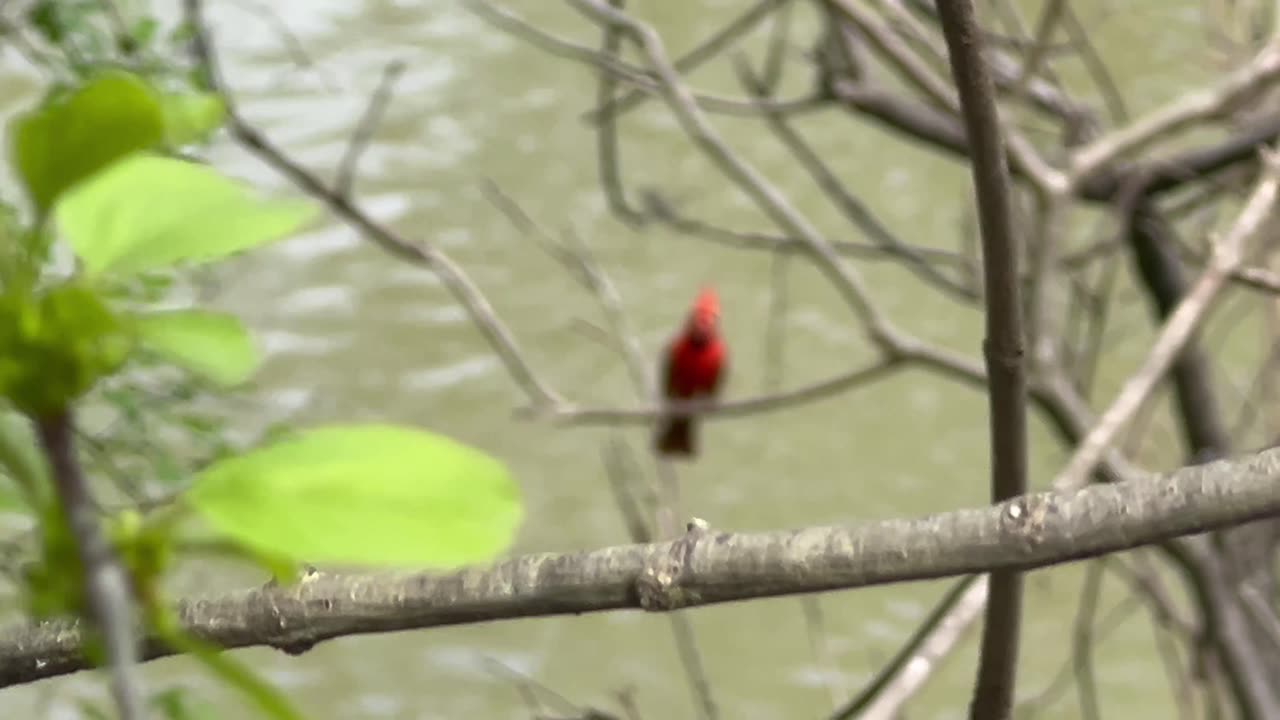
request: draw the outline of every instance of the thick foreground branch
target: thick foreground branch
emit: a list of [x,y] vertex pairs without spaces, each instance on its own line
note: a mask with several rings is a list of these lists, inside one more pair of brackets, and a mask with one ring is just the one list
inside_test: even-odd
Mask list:
[[[227,649],[263,645],[299,653],[322,641],[344,636],[509,619],[638,608],[655,611],[783,595],[844,589],[1001,570],[1025,570],[1119,551],[1181,535],[1199,533],[1280,514],[1280,449],[1181,469],[1170,474],[1088,487],[1074,494],[1038,493],[984,508],[961,510],[915,519],[757,533],[719,533],[695,522],[686,536],[674,542],[617,546],[588,552],[526,555],[488,566],[437,574],[314,575],[291,587],[267,587],[178,603],[185,629]],[[0,633],[0,688],[85,669],[79,628],[69,622],[12,626]],[[175,653],[153,640],[144,649],[148,660]]]

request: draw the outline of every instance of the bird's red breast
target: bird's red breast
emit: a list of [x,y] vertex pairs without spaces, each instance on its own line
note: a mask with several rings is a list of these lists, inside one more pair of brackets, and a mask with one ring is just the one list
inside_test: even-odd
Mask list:
[[668,398],[689,399],[716,392],[726,357],[726,347],[719,335],[718,323],[720,312],[719,298],[714,289],[705,287],[697,297],[684,328],[668,348],[665,393]]
[[716,391],[725,358],[725,345],[719,337],[695,338],[686,332],[675,340],[669,351],[669,362],[665,393],[668,398],[690,399],[703,395],[712,394]]

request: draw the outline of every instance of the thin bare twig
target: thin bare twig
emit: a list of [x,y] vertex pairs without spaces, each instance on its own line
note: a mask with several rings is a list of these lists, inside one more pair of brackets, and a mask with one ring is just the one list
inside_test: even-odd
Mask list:
[[839,707],[842,700],[848,693],[841,679],[840,669],[833,652],[819,596],[805,596],[800,599],[801,607],[811,651],[822,673],[826,679],[825,684],[834,709]]
[[967,627],[978,618],[986,602],[987,577],[972,574],[952,586],[893,658],[880,669],[876,676],[853,697],[841,706],[830,716],[831,720],[841,720],[897,717],[901,706],[925,680],[937,664],[958,642]]
[[[794,130],[784,116],[766,109],[764,115],[767,125],[778,139],[784,144],[823,192],[850,222],[856,226],[887,254],[901,258],[905,267],[928,283],[964,300],[974,300],[975,294],[971,288],[944,275],[887,229],[861,200],[848,191],[836,175],[799,133]],[[743,60],[735,63],[739,78],[752,96],[764,101],[767,87],[761,79],[756,78],[748,65]]]
[[1159,625],[1152,613],[1148,613],[1151,617],[1150,627],[1170,686],[1170,692],[1176,699],[1175,704],[1177,708],[1179,720],[1192,720],[1196,715],[1195,710],[1194,679],[1183,669],[1176,639],[1170,629]]
[[[788,256],[779,254],[773,257],[771,266],[770,303],[765,339],[762,386],[762,392],[775,392],[782,384],[785,375],[786,317],[789,302],[788,272],[790,260]],[[841,679],[840,669],[830,642],[819,596],[806,596],[801,598],[800,603],[811,651],[825,678],[824,684],[829,693],[833,708],[839,707],[847,692]]]
[[774,14],[767,51],[762,66],[762,78],[764,85],[768,90],[767,94],[771,96],[776,90],[782,80],[785,67],[786,52],[789,46],[789,38],[792,25],[791,21],[793,5],[785,2]]
[[1030,249],[1030,272],[1028,286],[1027,332],[1031,348],[1033,365],[1043,365],[1056,362],[1057,344],[1064,335],[1055,322],[1057,306],[1053,301],[1060,284],[1053,282],[1060,266],[1057,261],[1068,226],[1071,207],[1067,196],[1054,193],[1039,197],[1038,237]]
[[[582,707],[571,701],[562,694],[492,657],[487,657],[483,659],[494,676],[503,676],[514,684],[532,715],[533,720],[620,720],[617,716],[591,707]],[[549,698],[565,712],[570,715],[551,715],[544,711],[544,704],[539,693]]]
[[1239,586],[1246,609],[1256,622],[1264,631],[1270,640],[1280,647],[1280,621],[1276,616],[1271,602],[1263,594],[1256,585],[1246,583]]
[[776,255],[772,259],[771,266],[770,299],[768,317],[764,334],[764,349],[762,387],[762,393],[777,392],[782,385],[784,375],[786,342],[786,318],[789,307],[789,280],[790,258],[784,255]]
[[[689,414],[704,419],[750,415],[832,397],[839,392],[867,384],[903,367],[907,360],[896,359],[885,362],[879,362],[790,390],[740,399],[728,399],[715,402],[702,400],[694,401],[671,401],[665,404],[652,403],[646,406],[630,408],[594,408],[563,404],[542,412],[553,421],[566,424],[648,424],[669,413]],[[532,408],[524,411],[528,414],[537,414],[538,410]]]
[[1176,131],[1198,120],[1211,116],[1230,104],[1259,91],[1280,77],[1280,45],[1271,44],[1264,48],[1253,60],[1210,88],[1193,91],[1139,119],[1124,128],[1107,134],[1074,152],[1071,162],[1071,178],[1076,184],[1121,155],[1138,149],[1158,139],[1166,140]]
[[336,91],[338,86],[330,72],[312,58],[301,40],[269,2],[258,0],[228,0],[232,4],[239,5],[244,10],[255,16],[255,20],[268,25],[280,41],[295,66],[309,71],[319,78],[327,90]]
[[615,501],[623,517],[629,538],[634,542],[645,542],[654,536],[644,508],[652,508],[654,499],[651,492],[646,502],[635,497],[636,487],[630,480],[640,475],[623,441],[611,434],[602,451],[602,459]]
[[[597,157],[598,171],[606,200],[614,214],[629,225],[637,226],[643,222],[644,216],[633,208],[628,199],[621,173],[621,156],[616,114],[604,113],[597,127]],[[596,100],[600,108],[604,108],[613,103],[617,86],[617,78],[611,71],[601,69]],[[622,33],[616,27],[604,27],[602,31],[602,53],[611,58],[618,59],[622,40]],[[624,0],[609,0],[613,6],[620,9],[624,6]]]
[[[894,331],[873,303],[862,278],[839,256],[811,223],[783,198],[781,192],[760,173],[730,148],[706,120],[691,93],[684,85],[667,59],[661,38],[651,27],[615,10],[599,0],[567,0],[595,23],[619,26],[635,41],[658,77],[662,94],[682,127],[695,144],[782,229],[805,242],[820,269],[828,276],[866,327],[873,340],[883,344]],[[468,0],[468,5],[485,4],[482,0]]]
[[[652,74],[601,51],[565,39],[529,23],[519,16],[486,0],[465,0],[465,7],[496,27],[522,39],[550,54],[584,64],[598,71],[607,72],[648,94],[661,96],[663,82],[654,79]],[[689,91],[689,99],[701,110],[723,114],[755,116],[760,112],[758,104],[737,99],[715,96],[705,93]],[[812,92],[790,100],[771,100],[768,105],[787,113],[817,110],[825,104],[819,96]]]
[[1127,382],[1108,409],[1080,444],[1067,467],[1055,478],[1053,486],[1060,491],[1075,490],[1084,484],[1098,461],[1158,383],[1200,323],[1217,294],[1244,256],[1245,244],[1272,211],[1280,184],[1280,162],[1264,150],[1262,176],[1235,223],[1215,245],[1211,261],[1194,286],[1169,317],[1140,370]]
[[1018,102],[1028,90],[1032,81],[1040,71],[1041,64],[1045,62],[1050,50],[1052,37],[1066,4],[1065,0],[1047,0],[1038,23],[1033,43],[1026,52],[1025,58],[1019,69],[1019,74],[1010,92],[1013,99]]
[[[1074,657],[1068,657],[1050,682],[1047,687],[1033,697],[1020,703],[1017,709],[1017,717],[1035,718],[1058,702],[1059,698],[1071,684],[1074,674]],[[1141,603],[1135,595],[1129,595],[1119,604],[1111,608],[1098,622],[1093,634],[1097,641],[1101,641],[1124,624],[1129,617],[1140,608]]]
[[208,28],[204,25],[201,0],[184,0],[185,19],[193,30],[192,50],[199,66],[205,68],[205,83],[222,96],[227,112],[229,130],[238,142],[308,194],[323,201],[331,210],[360,231],[362,236],[394,257],[432,270],[461,305],[504,363],[508,371],[536,405],[557,405],[563,402],[555,392],[541,380],[525,358],[514,336],[495,313],[485,297],[458,265],[439,249],[427,244],[407,241],[374,219],[344,196],[327,187],[319,178],[288,157],[260,132],[241,117],[229,89],[222,80],[220,68]]
[[1110,70],[1099,54],[1086,30],[1069,3],[1063,3],[1062,24],[1072,42],[1077,48],[1080,57],[1103,98],[1109,114],[1114,121],[1128,123],[1129,117],[1126,102]]
[[969,628],[980,616],[987,600],[989,577],[979,575],[974,583],[965,591],[951,610],[940,617],[934,629],[921,639],[920,644],[900,673],[887,684],[859,720],[899,720],[903,715],[902,709],[910,698],[915,695],[955,649]]
[[1095,299],[1092,304],[1094,312],[1090,313],[1090,322],[1082,342],[1078,345],[1083,349],[1077,357],[1073,367],[1076,379],[1082,392],[1087,395],[1091,393],[1093,388],[1098,366],[1101,360],[1104,341],[1112,313],[1113,303],[1109,300],[1115,293],[1120,272],[1121,264],[1114,262],[1102,264],[1099,270],[1099,277],[1093,293]]
[[364,114],[359,121],[355,131],[350,138],[338,167],[334,183],[334,190],[338,195],[349,198],[353,189],[360,156],[372,138],[390,101],[394,85],[405,68],[405,62],[396,60],[387,64]]
[[1096,675],[1093,662],[1094,640],[1094,622],[1105,569],[1105,558],[1089,564],[1081,591],[1081,600],[1078,608],[1072,640],[1072,661],[1080,706],[1081,717],[1085,720],[1100,720],[1100,711],[1098,705]]
[[[665,197],[655,190],[649,190],[645,194],[648,212],[678,232],[701,238],[730,248],[765,251],[781,254],[793,254],[807,252],[807,246],[802,240],[758,231],[737,230],[719,227],[684,215]],[[898,261],[904,252],[935,266],[955,268],[967,280],[976,264],[972,258],[954,251],[898,241],[903,253],[895,252],[881,242],[863,243],[850,241],[832,240],[831,245],[837,253],[864,260],[887,261]],[[965,284],[967,292],[972,295],[977,294]]]
[[[827,0],[829,4],[861,29],[869,43],[878,49],[929,101],[935,109],[952,115],[961,113],[961,106],[955,89],[923,62],[883,20],[853,0]],[[1006,126],[1002,129],[1010,160],[1043,192],[1061,192],[1070,186],[1067,177],[1044,161],[1032,144],[1010,127]],[[1001,125],[1000,115],[996,111],[993,121]],[[979,42],[976,34],[973,41]]]
[[[690,51],[674,60],[673,66],[676,71],[687,74],[729,47],[776,11],[787,6],[791,0],[758,0],[758,2],[727,23],[718,31],[699,43]],[[649,95],[639,90],[632,90],[585,115],[586,121],[598,123],[609,117],[617,117],[642,103]]]

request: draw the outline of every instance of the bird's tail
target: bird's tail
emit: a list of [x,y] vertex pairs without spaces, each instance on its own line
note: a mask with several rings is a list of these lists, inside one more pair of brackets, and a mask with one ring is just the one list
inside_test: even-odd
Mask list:
[[655,434],[654,439],[655,448],[659,454],[666,456],[676,456],[691,457],[696,454],[696,425],[694,420],[687,416],[670,416],[661,421]]

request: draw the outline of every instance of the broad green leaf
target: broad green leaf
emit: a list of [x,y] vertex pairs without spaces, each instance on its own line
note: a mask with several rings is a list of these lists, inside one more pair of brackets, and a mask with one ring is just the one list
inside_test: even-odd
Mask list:
[[33,26],[45,40],[55,45],[60,45],[66,34],[63,20],[60,15],[60,7],[55,0],[38,0],[28,10],[26,16],[27,22]]
[[193,309],[187,310],[150,312],[136,316],[135,325],[140,343],[179,365],[225,386],[237,385],[250,378],[258,366],[260,359],[250,335],[237,318],[227,314]]
[[314,207],[307,202],[257,199],[247,187],[202,165],[141,153],[122,160],[70,191],[53,211],[64,237],[83,261],[86,272],[135,273],[184,261],[195,263],[207,262],[278,240],[299,229],[313,215]]
[[7,292],[0,296],[0,394],[26,415],[35,417],[54,412],[79,399],[102,378],[113,373],[123,365],[133,348],[134,336],[97,290],[77,277],[45,288],[34,294]]
[[30,505],[25,499],[17,487],[7,482],[4,471],[0,471],[0,515],[8,513],[19,513],[24,514],[30,509]]
[[11,153],[19,174],[37,211],[43,215],[64,191],[125,155],[158,145],[164,138],[165,119],[159,100],[145,81],[134,75],[120,70],[110,70],[100,73],[77,90],[49,98],[39,107],[14,119],[10,128]]
[[499,461],[452,440],[420,430],[384,425],[326,427],[300,432],[285,440],[214,464],[198,476],[186,499],[215,529],[243,546],[305,562],[392,566],[447,567],[489,560],[509,545],[523,515],[518,489]]
[[221,98],[215,93],[198,93],[170,94],[163,96],[162,101],[166,127],[166,138],[172,145],[183,145],[203,140],[221,125],[225,116],[225,106]]
[[135,22],[130,31],[130,37],[135,46],[143,48],[149,46],[155,37],[160,25],[157,19],[150,17],[144,17]]

